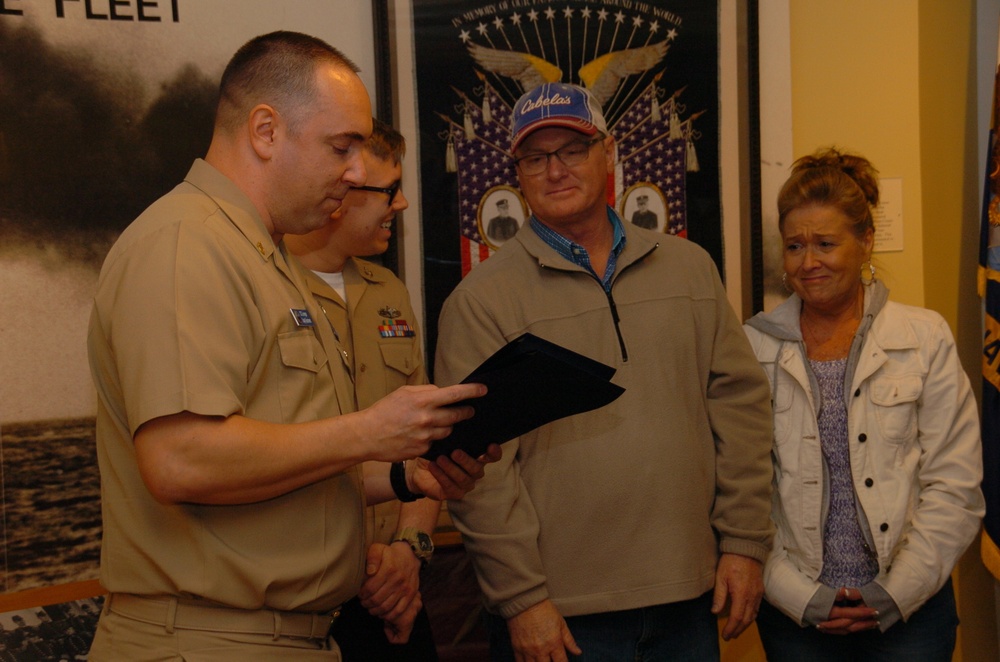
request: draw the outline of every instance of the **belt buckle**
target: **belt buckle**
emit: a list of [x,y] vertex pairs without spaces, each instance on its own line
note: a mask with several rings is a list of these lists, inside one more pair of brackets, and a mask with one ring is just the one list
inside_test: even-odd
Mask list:
[[341,613],[342,607],[336,607],[328,616],[329,622],[326,633],[326,638],[329,638],[331,635],[331,631],[336,621],[339,617]]

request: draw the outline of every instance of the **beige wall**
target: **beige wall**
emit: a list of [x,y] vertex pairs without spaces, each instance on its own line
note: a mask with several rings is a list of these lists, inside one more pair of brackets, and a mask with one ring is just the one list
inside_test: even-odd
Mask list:
[[796,158],[822,146],[835,145],[864,154],[876,165],[882,177],[902,178],[904,251],[877,254],[878,275],[888,283],[894,300],[923,306],[924,292],[921,270],[923,256],[921,182],[920,118],[919,114],[918,5],[912,0],[841,0],[833,3],[822,0],[792,0],[790,4],[793,132],[793,150]]
[[[964,365],[977,386],[981,348],[979,301],[975,293],[979,196],[979,133],[976,111],[976,4],[974,0],[790,0],[792,140],[795,157],[831,143],[861,152],[873,161],[883,177],[902,178],[904,250],[877,254],[877,264],[896,301],[933,308],[946,317],[956,335]],[[993,580],[979,563],[978,540],[965,556],[955,573],[962,625],[956,661],[999,660]]]

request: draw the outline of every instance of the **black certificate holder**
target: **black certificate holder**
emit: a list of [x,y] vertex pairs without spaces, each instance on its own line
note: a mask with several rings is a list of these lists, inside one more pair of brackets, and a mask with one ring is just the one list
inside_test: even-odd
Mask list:
[[461,383],[483,383],[489,390],[485,396],[460,402],[474,407],[476,415],[455,425],[450,436],[435,442],[423,457],[432,460],[460,448],[473,457],[481,455],[490,443],[504,443],[545,424],[565,417],[599,408],[617,399],[626,389],[609,381],[615,372],[614,368],[529,333],[525,333],[504,345],[465,378]]

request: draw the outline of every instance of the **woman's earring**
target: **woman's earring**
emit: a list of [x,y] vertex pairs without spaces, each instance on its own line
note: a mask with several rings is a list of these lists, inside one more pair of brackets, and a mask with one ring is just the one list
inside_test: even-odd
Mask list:
[[875,281],[876,275],[876,271],[874,266],[869,259],[868,263],[868,271],[870,275],[869,279],[866,280],[864,277],[864,269],[862,266],[862,271],[861,280],[863,284],[868,285]]
[[787,272],[786,272],[782,274],[781,282],[784,288],[787,292],[791,292],[792,290],[788,284],[787,279]]

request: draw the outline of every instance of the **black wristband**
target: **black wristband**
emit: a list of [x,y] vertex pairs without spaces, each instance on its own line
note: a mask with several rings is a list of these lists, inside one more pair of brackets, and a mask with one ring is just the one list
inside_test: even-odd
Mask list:
[[411,502],[425,497],[424,495],[411,492],[406,483],[405,466],[405,462],[393,462],[389,473],[391,486],[398,500],[402,502]]

